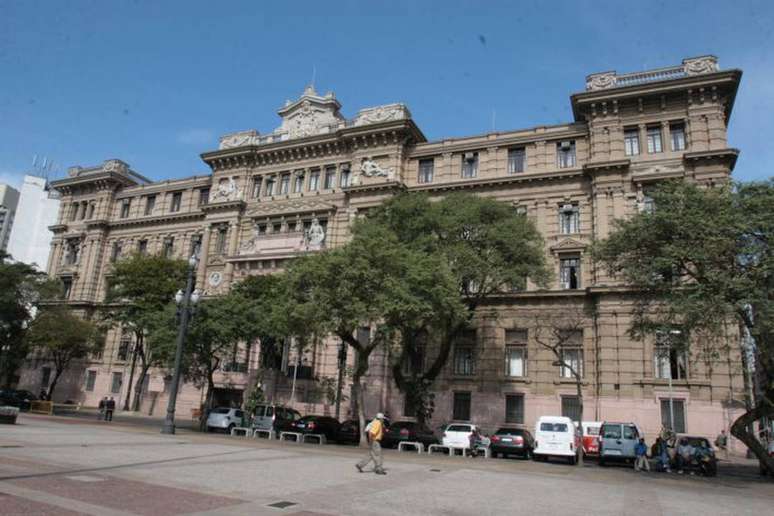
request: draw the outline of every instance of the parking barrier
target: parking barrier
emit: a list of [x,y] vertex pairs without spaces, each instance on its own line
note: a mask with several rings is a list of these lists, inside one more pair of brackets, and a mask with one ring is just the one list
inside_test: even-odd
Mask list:
[[250,428],[242,427],[234,427],[231,431],[231,436],[243,435],[245,437],[251,437],[252,435],[252,431]]
[[279,440],[282,441],[288,441],[288,437],[292,435],[295,439],[295,442],[300,443],[303,441],[303,437],[301,433],[295,432],[282,432],[281,431]]
[[304,434],[302,437],[302,442],[307,442],[307,438],[314,438],[318,439],[318,443],[319,445],[323,445],[326,443],[326,439],[325,435],[321,434]]
[[398,451],[401,452],[407,447],[415,449],[417,453],[424,453],[424,446],[421,442],[402,441],[398,443]]
[[452,455],[453,452],[451,447],[445,445],[439,444],[432,444],[428,446],[428,454],[432,454],[434,452],[441,450],[445,450],[447,454]]
[[267,438],[271,440],[275,439],[275,434],[274,430],[260,429],[253,429],[253,438]]

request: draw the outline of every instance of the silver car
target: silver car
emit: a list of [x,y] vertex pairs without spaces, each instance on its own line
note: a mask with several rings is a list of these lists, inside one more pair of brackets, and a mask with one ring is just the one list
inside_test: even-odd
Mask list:
[[233,428],[242,426],[242,422],[244,414],[243,410],[235,408],[220,407],[212,410],[209,415],[207,421],[207,430],[210,431],[218,430],[230,433]]

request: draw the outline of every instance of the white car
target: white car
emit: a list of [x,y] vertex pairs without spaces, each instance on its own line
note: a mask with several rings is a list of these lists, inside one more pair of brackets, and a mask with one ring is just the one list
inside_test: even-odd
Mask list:
[[230,433],[233,428],[242,426],[242,422],[244,413],[241,409],[223,407],[219,407],[212,410],[209,415],[207,421],[207,431],[220,430]]
[[536,423],[534,436],[535,440],[533,455],[534,460],[542,460],[552,456],[567,458],[570,463],[574,465],[577,460],[578,449],[580,445],[580,433],[570,418],[558,416],[541,416]]
[[445,446],[469,447],[470,443],[470,435],[473,433],[474,429],[480,431],[476,425],[470,424],[458,424],[449,424],[443,431],[441,443]]

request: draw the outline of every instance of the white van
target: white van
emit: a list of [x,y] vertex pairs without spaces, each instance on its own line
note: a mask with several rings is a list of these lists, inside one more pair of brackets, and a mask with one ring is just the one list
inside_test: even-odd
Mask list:
[[579,432],[571,419],[567,417],[553,416],[542,416],[537,421],[534,434],[535,440],[533,455],[534,460],[546,460],[551,456],[567,458],[570,464],[574,465],[577,461],[578,450],[580,443]]

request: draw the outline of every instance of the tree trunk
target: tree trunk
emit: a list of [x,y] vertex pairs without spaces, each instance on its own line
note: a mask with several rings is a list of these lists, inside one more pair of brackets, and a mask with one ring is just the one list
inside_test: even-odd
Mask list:
[[210,412],[212,408],[212,401],[214,393],[214,371],[208,371],[207,376],[207,393],[205,397],[204,407],[201,412],[199,424],[199,431],[206,432],[206,423]]
[[127,388],[126,397],[123,409],[124,411],[128,411],[130,408],[130,403],[131,395],[133,388],[134,375],[135,371],[136,364],[138,352],[138,344],[133,345],[132,359]]
[[47,396],[48,400],[53,401],[52,395],[59,379],[65,368],[59,368],[57,367],[52,381],[48,389]]
[[134,388],[135,393],[132,407],[132,411],[136,412],[140,410],[140,406],[142,397],[142,392],[144,385],[145,380],[148,371],[150,367],[150,364],[144,360],[143,361],[141,371]]
[[754,408],[748,411],[737,419],[731,426],[731,434],[743,442],[753,453],[758,459],[762,469],[767,470],[770,475],[774,475],[774,457],[769,457],[767,449],[757,438],[751,430],[754,422],[765,416],[770,417],[774,412],[770,406],[766,406],[766,401],[765,399]]
[[580,449],[578,455],[578,465],[583,466],[584,455],[583,444],[583,429],[582,424],[584,408],[583,398],[582,391],[582,385],[580,376],[576,375],[576,382],[577,396],[579,405],[578,418],[578,428],[580,432],[581,436],[581,442]]

